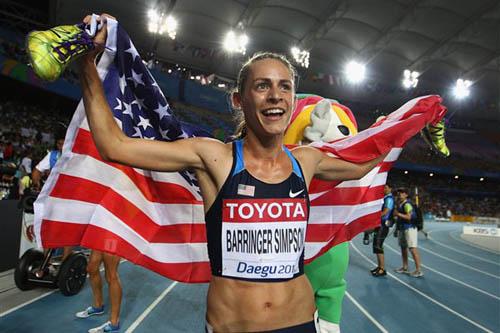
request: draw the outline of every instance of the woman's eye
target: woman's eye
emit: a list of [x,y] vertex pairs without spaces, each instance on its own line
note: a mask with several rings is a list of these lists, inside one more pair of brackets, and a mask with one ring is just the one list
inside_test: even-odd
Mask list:
[[258,83],[257,85],[257,89],[266,89],[268,86],[268,84],[263,82],[264,83]]

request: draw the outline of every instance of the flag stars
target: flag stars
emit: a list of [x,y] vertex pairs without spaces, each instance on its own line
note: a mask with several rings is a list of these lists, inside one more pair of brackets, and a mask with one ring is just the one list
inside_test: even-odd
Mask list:
[[127,85],[125,78],[125,76],[120,76],[119,79],[119,87],[122,95],[125,96],[125,89]]
[[189,137],[183,130],[182,132],[178,137],[177,135],[177,139],[184,139]]
[[143,128],[143,130],[145,130],[149,127],[153,128],[153,127],[150,123],[148,119],[144,118],[143,117],[139,115],[140,120],[137,126],[139,126]]
[[189,172],[187,172],[187,177],[189,178],[190,182],[191,183],[195,183],[197,182],[197,178],[196,177],[193,173]]
[[127,50],[124,51],[127,53],[131,54],[133,59],[134,62],[136,58],[137,57],[139,56],[138,53],[135,48],[131,45],[130,46]]
[[129,115],[133,120],[133,113],[132,109],[131,104],[126,104],[128,103],[123,102],[124,111],[121,113],[124,115]]
[[118,98],[116,98],[117,103],[118,103],[116,107],[115,106],[114,110],[122,110],[122,103],[120,99]]
[[131,137],[142,138],[142,134],[139,128],[137,127],[133,127],[135,132],[131,135]]
[[143,85],[145,85],[142,79],[143,74],[140,74],[136,73],[132,68],[132,75],[133,81],[136,87],[140,84]]
[[166,139],[167,139],[171,140],[170,139],[168,135],[169,129],[163,130],[160,128],[159,131],[162,137]]
[[168,105],[162,106],[160,104],[158,108],[153,110],[155,112],[158,114],[159,118],[160,119],[169,114],[169,109]]
[[142,99],[135,95],[135,100],[131,103],[136,104],[138,104],[139,105],[141,109],[146,108],[145,102],[144,104],[145,99]]

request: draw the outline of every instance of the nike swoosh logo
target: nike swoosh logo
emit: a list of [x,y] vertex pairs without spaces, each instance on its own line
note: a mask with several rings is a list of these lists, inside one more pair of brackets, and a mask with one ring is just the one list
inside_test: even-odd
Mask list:
[[289,197],[292,198],[296,197],[304,191],[304,189],[301,190],[297,192],[293,192],[290,188],[289,195]]

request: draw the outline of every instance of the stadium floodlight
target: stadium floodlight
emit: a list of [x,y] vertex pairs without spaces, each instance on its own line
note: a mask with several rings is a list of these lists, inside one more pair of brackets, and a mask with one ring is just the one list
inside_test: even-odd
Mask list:
[[224,48],[227,52],[232,53],[238,53],[245,54],[246,52],[246,46],[248,43],[248,38],[244,33],[238,34],[231,30],[226,35],[224,41]]
[[482,176],[480,179],[481,182],[485,180],[484,179]]
[[224,88],[227,86],[223,83],[219,83],[217,86],[220,88]]
[[432,177],[435,175],[432,173],[430,173],[429,176]]
[[454,94],[456,98],[461,99],[462,99],[469,96],[470,92],[469,87],[471,86],[472,82],[468,80],[460,79],[459,78],[456,82],[456,86],[454,88]]
[[350,61],[345,67],[345,75],[348,81],[354,84],[359,83],[364,80],[366,67],[365,65],[355,61]]
[[416,87],[418,83],[418,78],[420,74],[420,73],[415,71],[411,71],[407,69],[405,69],[403,73],[403,78],[402,82],[403,86],[407,89]]
[[148,26],[148,31],[154,34],[161,35],[167,34],[170,39],[175,39],[177,31],[178,25],[177,21],[172,15],[166,16],[164,12],[159,13],[155,10],[151,8],[148,12],[149,23]]
[[404,172],[404,174],[408,174],[409,173],[406,169]]
[[454,178],[457,179],[460,177],[457,175],[455,175]]
[[302,50],[297,47],[292,47],[291,49],[291,53],[293,58],[296,63],[302,67],[307,68],[309,67],[309,62],[310,52],[305,50]]

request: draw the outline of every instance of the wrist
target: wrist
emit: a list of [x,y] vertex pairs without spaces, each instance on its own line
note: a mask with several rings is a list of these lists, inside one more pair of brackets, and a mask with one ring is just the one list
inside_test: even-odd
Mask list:
[[90,68],[95,67],[95,60],[97,53],[92,51],[82,56],[79,60],[79,66],[81,70],[84,70],[90,67]]

